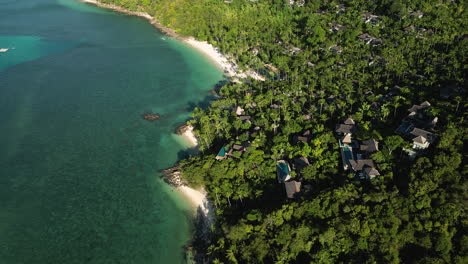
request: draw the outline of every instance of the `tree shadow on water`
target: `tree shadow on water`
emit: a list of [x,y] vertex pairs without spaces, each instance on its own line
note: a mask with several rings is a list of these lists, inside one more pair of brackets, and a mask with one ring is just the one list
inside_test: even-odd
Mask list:
[[196,148],[194,147],[182,150],[180,150],[177,154],[178,160],[186,159],[197,155],[199,154],[199,150]]
[[220,81],[213,87],[213,89],[209,91],[207,91],[208,95],[207,95],[201,100],[197,102],[188,102],[188,107],[187,105],[186,111],[190,111],[191,112],[196,107],[200,108],[205,109],[211,105],[212,101],[213,101],[220,98],[219,93],[222,87],[228,83],[228,80],[224,79]]

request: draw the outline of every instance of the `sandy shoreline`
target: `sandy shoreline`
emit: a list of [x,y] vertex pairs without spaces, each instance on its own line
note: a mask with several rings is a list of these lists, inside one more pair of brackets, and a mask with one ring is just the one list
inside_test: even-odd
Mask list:
[[[165,34],[169,36],[177,39],[196,49],[205,55],[214,62],[217,66],[223,70],[226,76],[233,78],[233,81],[238,81],[247,77],[251,77],[258,80],[264,80],[263,77],[257,74],[251,74],[252,70],[247,74],[238,71],[235,63],[231,62],[216,48],[212,45],[206,42],[197,41],[192,37],[184,38],[179,35],[172,29],[164,27],[155,19],[147,13],[143,12],[130,11],[120,7],[110,4],[105,4],[95,0],[77,0],[87,3],[96,5],[100,7],[111,9],[118,12],[142,17],[146,19],[153,25]],[[197,232],[203,236],[209,233],[210,227],[214,220],[214,215],[212,206],[207,197],[207,193],[202,189],[199,190],[191,188],[184,183],[180,176],[181,172],[177,171],[172,173],[171,178],[171,184],[187,201],[193,208],[196,221],[202,224],[202,228]],[[193,126],[187,125],[178,133],[187,144],[191,147],[198,147],[198,141],[193,131]]]
[[176,187],[176,188],[192,206],[196,211],[196,213],[202,213],[202,215],[206,218],[211,219],[212,208],[207,198],[206,192],[202,189],[197,190],[189,187],[185,185],[180,185],[182,186]]
[[196,40],[192,37],[188,37],[181,40],[185,43],[196,49],[207,56],[211,60],[217,64],[219,68],[223,70],[225,75],[228,77],[232,77],[235,81],[240,81],[237,79],[244,79],[248,77],[258,80],[264,81],[266,79],[259,74],[253,71],[243,72],[239,70],[237,65],[234,61],[229,61],[227,57],[217,48],[205,41],[200,41]]
[[182,37],[173,30],[169,28],[165,27],[161,24],[149,14],[145,12],[130,11],[116,5],[102,3],[96,0],[77,0],[82,2],[92,4],[101,7],[111,9],[118,12],[142,17],[146,19],[153,25],[165,34],[175,38],[196,49],[205,55],[221,69],[227,77],[231,77],[236,83],[241,81],[238,79],[243,79],[250,77],[256,80],[265,80],[265,78],[259,74],[251,70],[244,72],[240,71],[236,63],[230,60],[217,48],[205,41],[200,41],[196,40],[192,37]]
[[194,127],[190,125],[188,127],[187,125],[185,129],[180,135],[182,138],[189,146],[190,147],[194,148],[198,147],[198,141],[193,131],[194,129]]
[[207,196],[207,194],[203,188],[196,189],[189,187],[186,183],[181,177],[181,172],[178,167],[175,167],[163,170],[162,171],[164,180],[171,186],[177,190],[185,199],[190,204],[197,219],[197,221],[202,221],[205,227],[209,227],[213,221],[214,217],[212,205]]

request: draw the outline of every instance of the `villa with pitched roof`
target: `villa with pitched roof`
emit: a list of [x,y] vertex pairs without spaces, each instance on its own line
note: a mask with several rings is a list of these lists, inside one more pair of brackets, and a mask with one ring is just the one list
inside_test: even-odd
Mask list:
[[368,140],[362,141],[360,145],[360,150],[368,154],[374,153],[379,151],[378,145],[378,141],[374,139],[370,139]]
[[288,198],[296,198],[299,194],[301,190],[301,182],[298,182],[294,180],[291,180],[284,183],[285,185],[286,193]]
[[427,100],[419,105],[414,105],[408,109],[409,115],[405,118],[404,118],[401,124],[395,131],[395,133],[401,135],[402,137],[412,141],[413,144],[411,149],[404,149],[408,154],[409,158],[414,158],[420,153],[429,147],[437,139],[436,135],[432,131],[436,124],[437,124],[438,118],[431,115],[428,111],[426,111],[430,109],[431,105]]
[[233,144],[231,148],[228,148],[227,145],[223,146],[219,151],[215,158],[217,160],[222,160],[231,157],[231,158],[236,156],[233,154],[236,152],[240,153],[239,156],[243,154],[242,153],[246,152],[248,147],[250,146],[250,142],[246,141],[247,142],[243,142],[241,145],[237,144]]
[[337,125],[335,132],[340,136],[339,143],[342,158],[343,168],[345,170],[352,170],[361,179],[370,179],[380,175],[375,165],[373,160],[365,157],[375,152],[379,151],[378,141],[374,139],[370,139],[359,142],[352,139],[352,135],[355,129],[355,120],[348,118],[341,124]]
[[311,137],[311,133],[310,130],[307,130],[303,132],[294,136],[293,138],[293,142],[294,144],[298,144],[300,142],[308,143]]
[[413,148],[423,149],[427,148],[430,144],[434,142],[436,138],[434,134],[425,130],[417,128],[415,128],[411,130],[410,135],[413,136],[413,140],[414,144]]
[[356,160],[352,160],[350,161],[352,169],[354,172],[358,173],[358,176],[363,179],[366,178],[372,179],[376,176],[379,176],[380,174],[376,168],[376,167],[373,160],[371,159],[358,159]]
[[[300,195],[301,189],[301,182],[299,178],[292,178],[291,173],[291,168],[288,162],[284,160],[277,160],[277,178],[279,183],[284,183],[287,198],[296,198]],[[309,161],[305,157],[301,157],[294,160],[295,163],[293,168],[300,171],[305,166],[309,165]]]

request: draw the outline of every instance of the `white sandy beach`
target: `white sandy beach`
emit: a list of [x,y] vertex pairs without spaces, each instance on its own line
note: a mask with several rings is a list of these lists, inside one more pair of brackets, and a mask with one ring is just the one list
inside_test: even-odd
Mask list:
[[219,66],[224,72],[226,76],[240,79],[244,79],[248,77],[258,80],[263,80],[264,82],[265,78],[259,74],[253,71],[249,71],[246,73],[239,70],[237,65],[235,62],[229,61],[225,55],[221,53],[219,49],[205,41],[200,41],[196,40],[192,37],[184,39],[184,42],[203,53]]
[[198,145],[198,141],[193,131],[194,130],[193,126],[188,126],[186,130],[180,135],[187,144],[191,147],[197,147]]
[[240,71],[236,63],[228,59],[219,49],[205,41],[200,41],[196,40],[192,37],[185,38],[180,36],[174,31],[161,25],[156,19],[147,13],[143,12],[129,11],[116,5],[102,3],[96,0],[78,0],[83,2],[114,10],[120,12],[145,18],[156,27],[160,29],[165,33],[171,36],[179,39],[190,46],[196,49],[205,55],[216,64],[217,64],[219,68],[223,70],[226,76],[233,78],[233,81],[240,82],[239,79],[244,79],[248,77],[258,80],[264,81],[265,77],[252,70],[245,72]]
[[170,178],[170,185],[178,191],[189,203],[193,209],[195,215],[200,211],[203,218],[204,222],[208,224],[212,223],[213,217],[213,212],[211,202],[208,200],[207,195],[203,188],[197,189],[192,188],[186,185],[182,180],[181,176],[181,172],[177,170],[169,173],[171,173]]
[[207,199],[206,192],[203,190],[197,190],[184,185],[183,185],[176,188],[190,203],[193,207],[193,208],[197,210],[200,209],[203,215],[207,220],[211,220],[212,216],[212,209],[210,203]]

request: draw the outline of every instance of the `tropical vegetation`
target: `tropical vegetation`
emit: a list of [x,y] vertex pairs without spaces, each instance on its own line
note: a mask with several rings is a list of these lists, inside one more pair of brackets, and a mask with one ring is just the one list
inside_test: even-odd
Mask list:
[[[395,0],[373,1],[351,0],[332,1],[236,0],[103,0],[134,10],[143,10],[153,15],[164,25],[172,28],[181,34],[208,41],[218,47],[243,69],[253,69],[266,77],[266,81],[248,80],[242,83],[229,82],[219,89],[219,97],[206,109],[195,108],[191,123],[195,126],[200,145],[201,155],[180,161],[183,177],[195,186],[204,186],[216,208],[217,221],[213,228],[211,243],[205,247],[211,263],[467,263],[467,217],[466,213],[467,189],[464,143],[467,139],[465,86],[467,70],[468,20],[465,1],[431,0]],[[372,156],[381,175],[371,180],[359,180],[342,168],[338,142],[333,127],[349,115],[358,123],[357,139],[375,138],[381,142],[381,151]],[[410,161],[403,150],[410,143],[394,133],[410,106],[424,101],[431,101],[430,113],[440,119],[436,127],[438,140],[422,156]],[[308,158],[311,164],[300,171],[292,171],[293,176],[302,175],[304,183],[310,186],[299,199],[286,199],[284,188],[276,179],[276,161],[280,159],[290,160],[300,156]],[[215,156],[221,147],[250,142],[245,153],[235,152],[232,158],[216,161]],[[311,130],[311,140],[307,143],[292,141],[293,137],[306,130]],[[240,120],[234,111],[241,106],[250,120]]]

